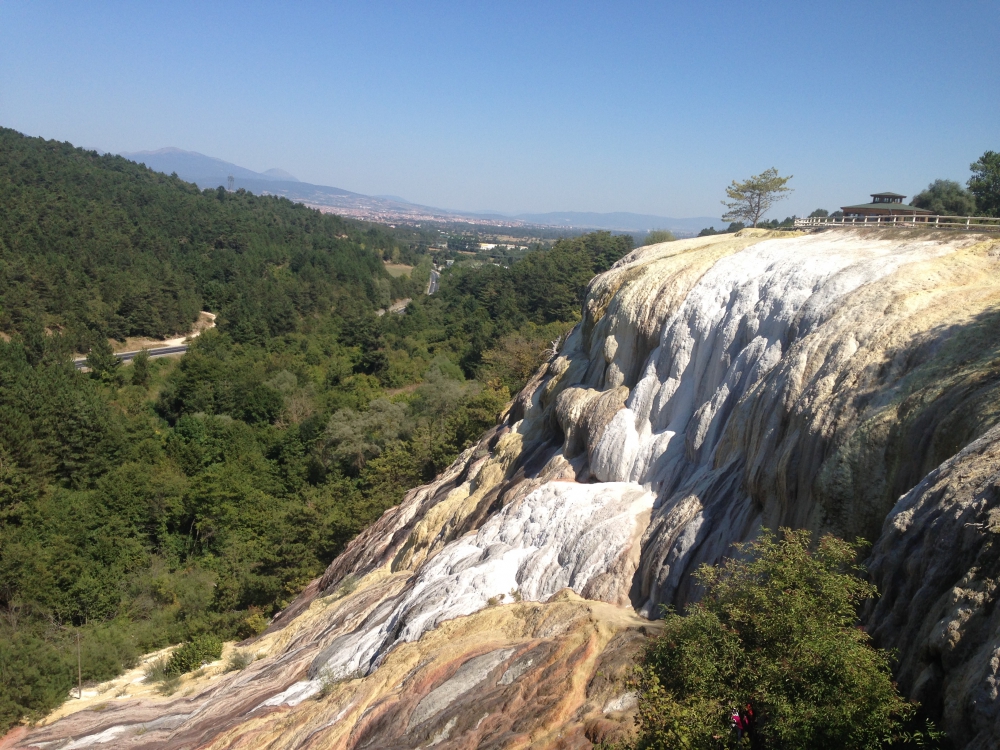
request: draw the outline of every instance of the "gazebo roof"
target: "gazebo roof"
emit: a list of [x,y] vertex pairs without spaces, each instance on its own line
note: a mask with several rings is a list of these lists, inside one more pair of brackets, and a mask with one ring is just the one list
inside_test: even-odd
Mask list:
[[840,207],[845,213],[852,209],[868,209],[885,211],[890,212],[900,212],[925,214],[932,215],[932,211],[906,204],[881,202],[877,203],[871,203]]
[[885,197],[900,198],[904,198],[907,196],[892,192],[879,192],[881,193],[869,194],[873,197]]

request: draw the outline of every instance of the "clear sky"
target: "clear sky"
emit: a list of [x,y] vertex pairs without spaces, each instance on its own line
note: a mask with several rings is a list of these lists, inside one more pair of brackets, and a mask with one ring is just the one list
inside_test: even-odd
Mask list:
[[115,152],[174,146],[211,155],[257,170],[280,167],[304,180],[370,194],[393,194],[424,204],[457,209],[517,211],[631,211],[677,217],[719,215],[726,184],[773,166],[793,177],[794,194],[772,214],[778,216],[858,202],[874,191],[891,190],[912,196],[934,178],[968,179],[968,165],[987,149],[1000,150],[1000,3],[996,0],[820,2],[453,2],[125,2],[0,1],[0,124],[31,134]]

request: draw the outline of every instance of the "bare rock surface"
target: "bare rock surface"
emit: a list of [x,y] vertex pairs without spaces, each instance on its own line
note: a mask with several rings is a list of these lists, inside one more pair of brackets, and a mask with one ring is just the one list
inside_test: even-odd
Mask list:
[[997,240],[965,233],[868,230],[789,234],[747,231],[639,248],[591,283],[580,324],[510,406],[503,420],[432,483],[415,489],[355,540],[249,648],[260,658],[240,673],[211,667],[169,699],[149,693],[110,701],[99,712],[66,705],[38,726],[11,736],[8,746],[166,748],[586,747],[627,734],[636,703],[624,677],[653,630],[660,604],[682,605],[698,596],[690,574],[703,562],[715,563],[764,527],[790,526],[876,540],[869,567],[884,596],[864,613],[878,644],[900,650],[899,685],[926,705],[962,747],[998,747],[1000,620],[993,606],[1000,571],[998,463],[1000,408],[1000,264]]
[[865,615],[874,638],[881,647],[895,649],[899,655],[898,678],[903,689],[941,717],[958,746],[981,749],[996,747],[1000,731],[1000,701],[996,700],[1000,676],[1000,610],[996,606],[1000,573],[1000,427],[995,427],[931,473],[895,504],[868,566],[883,596]]

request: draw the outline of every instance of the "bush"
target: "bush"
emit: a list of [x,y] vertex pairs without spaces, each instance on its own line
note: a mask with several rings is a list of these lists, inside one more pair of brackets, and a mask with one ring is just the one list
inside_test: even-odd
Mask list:
[[348,574],[342,579],[335,592],[335,596],[339,599],[348,596],[356,590],[359,582],[359,579],[354,574]]
[[74,685],[70,665],[60,658],[60,654],[41,639],[30,635],[16,633],[11,635],[0,630],[0,734],[23,717],[37,719],[43,715],[48,706],[57,705]]
[[644,246],[667,242],[671,242],[677,240],[673,233],[668,230],[650,230],[647,234],[643,242]]
[[255,659],[254,653],[247,651],[234,650],[230,655],[226,667],[226,672],[237,671],[241,671],[251,664]]
[[854,561],[859,547],[827,535],[811,550],[809,531],[786,531],[780,543],[768,534],[739,550],[747,556],[715,567],[703,566],[695,575],[707,594],[683,616],[667,612],[663,633],[651,646],[639,671],[639,748],[715,748],[731,733],[730,718],[734,709],[750,706],[754,720],[749,740],[752,748],[838,748],[873,749],[912,736],[903,733],[903,725],[913,717],[917,706],[903,700],[892,681],[887,653],[872,648],[869,636],[857,626],[857,605],[875,594],[875,588],[858,577]]
[[170,659],[166,656],[162,656],[146,664],[144,668],[144,682],[148,683],[161,682],[166,677],[168,664]]
[[184,644],[172,653],[165,669],[166,675],[178,675],[193,671],[203,664],[220,659],[222,651],[222,642],[214,636],[205,635],[196,637],[191,641]]

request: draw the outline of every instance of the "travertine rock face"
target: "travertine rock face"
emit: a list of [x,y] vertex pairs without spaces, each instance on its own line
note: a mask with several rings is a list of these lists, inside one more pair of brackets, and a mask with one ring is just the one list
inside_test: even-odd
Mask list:
[[874,636],[881,645],[899,652],[898,676],[901,688],[942,718],[957,746],[986,750],[997,746],[1000,735],[1000,702],[996,693],[1000,679],[1000,610],[996,606],[1000,565],[1000,427],[996,427],[935,470],[895,504],[868,565],[883,597],[865,614]]
[[974,748],[1000,745],[996,675],[1000,661],[1000,622],[992,611],[1000,548],[995,549],[996,452],[1000,389],[1000,243],[980,235],[869,231],[791,235],[752,231],[641,248],[592,282],[579,325],[511,406],[505,419],[433,483],[415,490],[354,542],[253,645],[262,658],[241,673],[208,674],[183,686],[181,697],[113,700],[101,713],[65,709],[17,739],[17,747],[40,747],[72,737],[72,747],[373,747],[585,747],[628,730],[635,701],[623,679],[662,604],[682,605],[696,595],[690,574],[701,562],[716,562],[762,527],[794,526],[877,540],[870,565],[885,596],[864,615],[879,644],[900,649],[899,683],[938,715],[952,736]]

